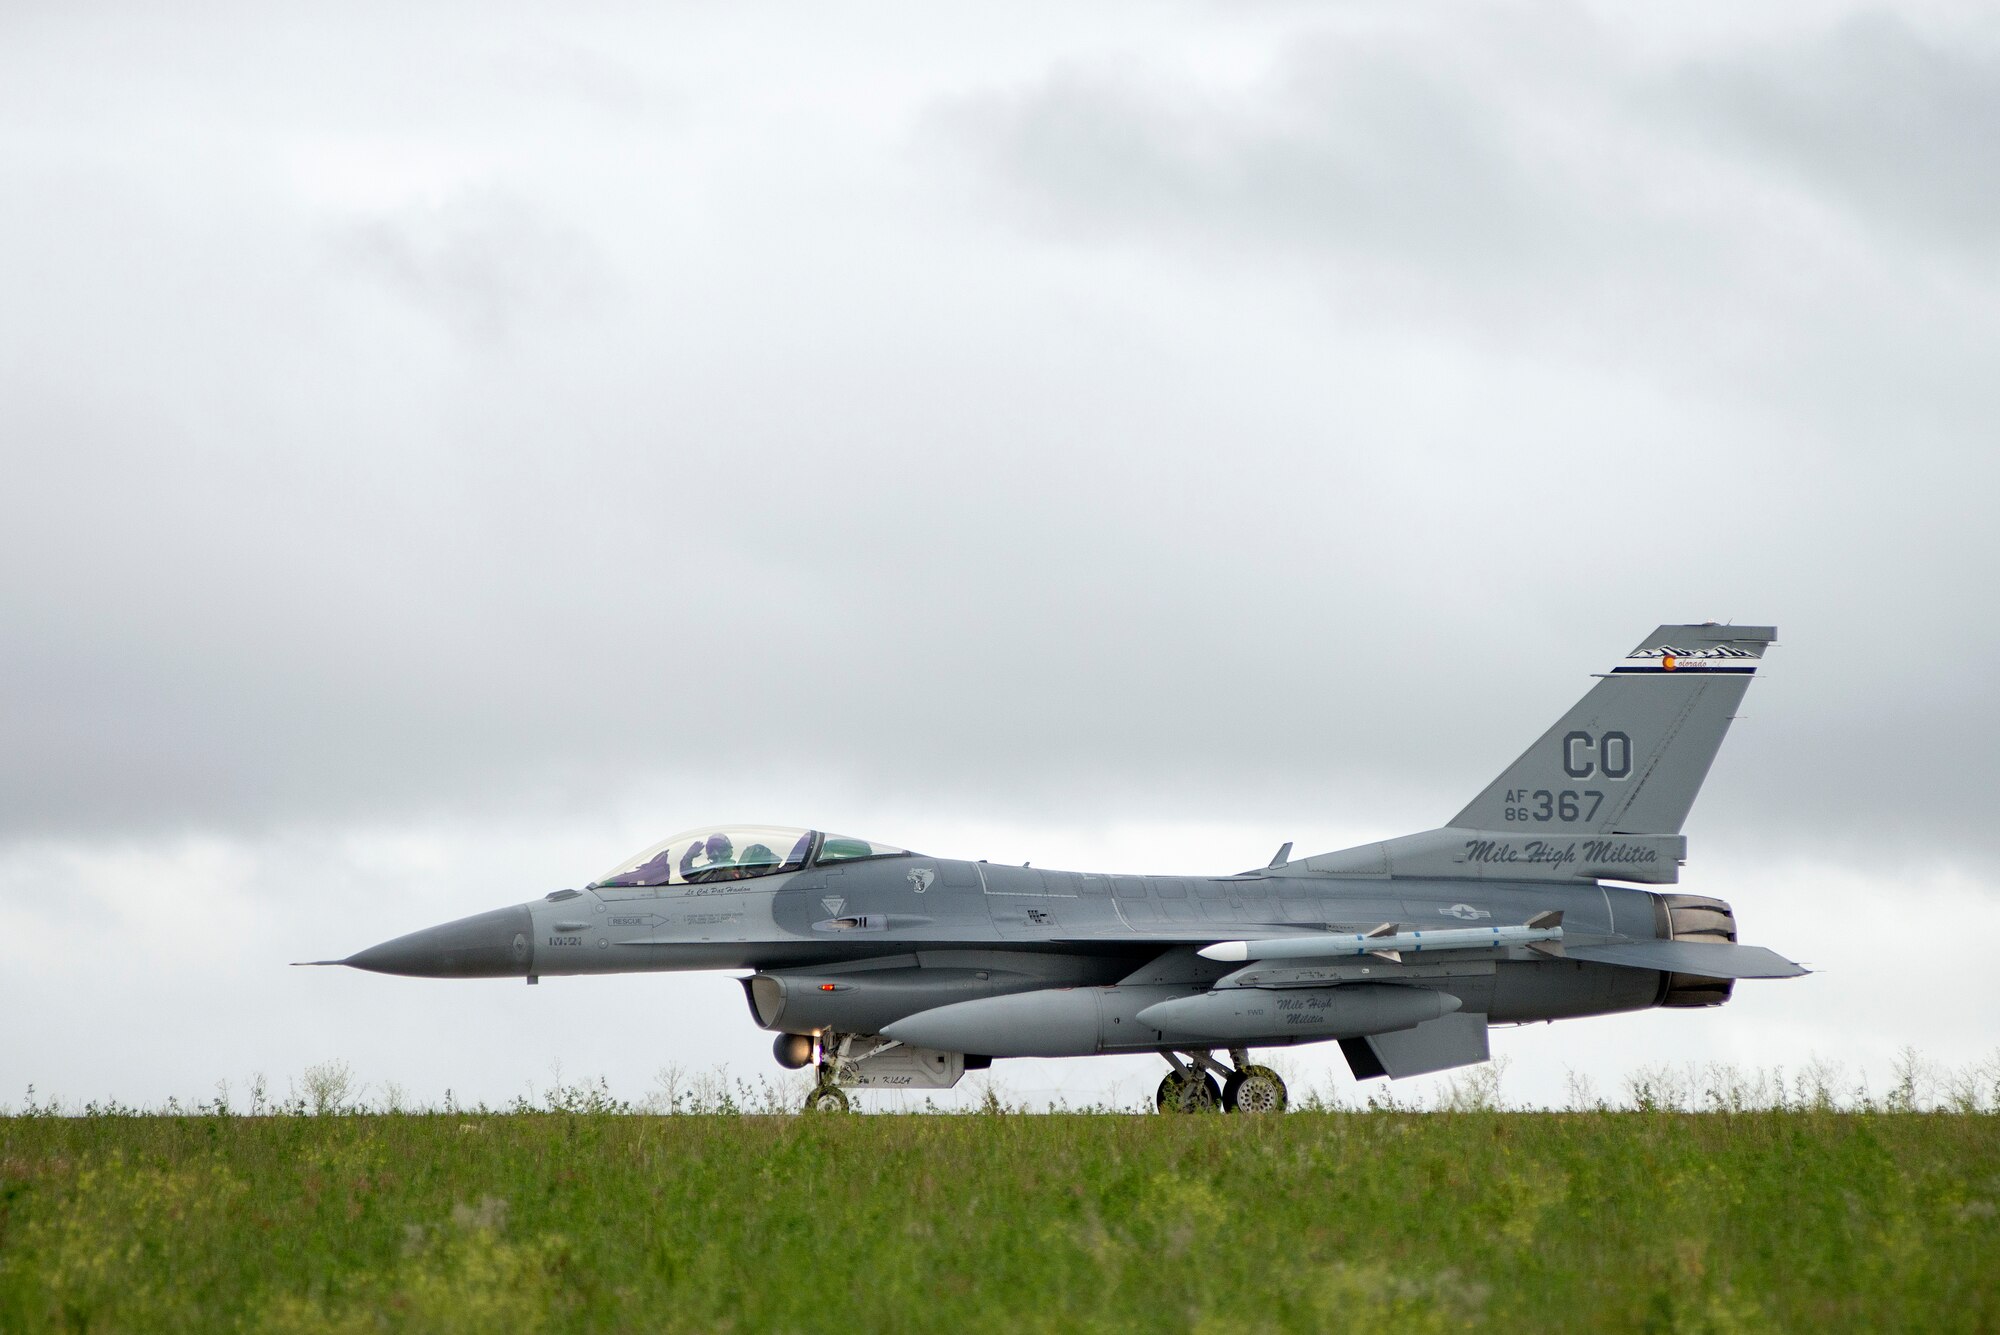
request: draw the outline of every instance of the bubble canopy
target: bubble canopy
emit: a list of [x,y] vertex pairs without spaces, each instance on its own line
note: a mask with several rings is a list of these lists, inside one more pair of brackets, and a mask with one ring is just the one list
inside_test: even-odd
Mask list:
[[909,850],[868,840],[790,827],[720,826],[682,832],[645,849],[592,883],[590,888],[637,888],[745,879],[799,870],[808,865],[822,865],[872,858],[906,855]]

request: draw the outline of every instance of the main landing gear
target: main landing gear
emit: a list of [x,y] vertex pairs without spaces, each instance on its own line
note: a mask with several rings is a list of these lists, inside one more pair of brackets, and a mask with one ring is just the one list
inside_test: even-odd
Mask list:
[[[1284,1082],[1273,1069],[1249,1063],[1247,1049],[1235,1048],[1228,1050],[1233,1067],[1225,1067],[1206,1051],[1190,1050],[1181,1055],[1170,1051],[1161,1053],[1173,1068],[1161,1082],[1156,1093],[1156,1108],[1162,1113],[1229,1111],[1245,1113],[1274,1113],[1284,1111],[1288,1098]],[[1216,1076],[1223,1077],[1219,1087]]]

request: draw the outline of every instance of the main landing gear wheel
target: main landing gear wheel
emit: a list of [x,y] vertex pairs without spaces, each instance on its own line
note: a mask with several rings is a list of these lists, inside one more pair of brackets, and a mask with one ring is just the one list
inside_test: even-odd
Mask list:
[[1286,1086],[1277,1072],[1268,1067],[1257,1065],[1247,1065],[1239,1068],[1223,1087],[1222,1103],[1225,1110],[1247,1114],[1279,1113],[1284,1111],[1288,1102]]
[[1160,1113],[1192,1113],[1216,1111],[1221,1105],[1222,1093],[1213,1077],[1202,1071],[1171,1071],[1161,1082],[1156,1093],[1156,1107]]
[[845,1092],[830,1084],[822,1084],[815,1087],[805,1102],[805,1111],[824,1113],[844,1113],[850,1110],[850,1104]]

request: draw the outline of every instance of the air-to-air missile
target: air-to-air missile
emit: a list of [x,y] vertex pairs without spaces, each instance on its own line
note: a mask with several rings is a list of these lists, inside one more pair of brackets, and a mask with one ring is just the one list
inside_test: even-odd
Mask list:
[[1327,959],[1348,956],[1373,956],[1399,962],[1403,954],[1526,946],[1553,957],[1562,952],[1551,944],[1562,940],[1561,911],[1548,911],[1519,926],[1398,931],[1393,923],[1382,924],[1371,932],[1358,934],[1322,934],[1261,940],[1221,942],[1198,950],[1200,957],[1220,962],[1284,959]]

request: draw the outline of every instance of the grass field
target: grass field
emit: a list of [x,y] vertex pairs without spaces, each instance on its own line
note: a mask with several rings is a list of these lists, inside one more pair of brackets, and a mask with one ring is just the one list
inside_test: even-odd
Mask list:
[[1343,1329],[2000,1330],[2000,1117],[1943,1113],[1598,1111],[1571,1113],[1372,1111],[1280,1116],[641,1116],[601,1113],[0,1118],[0,1330],[502,1331],[515,1330]]

